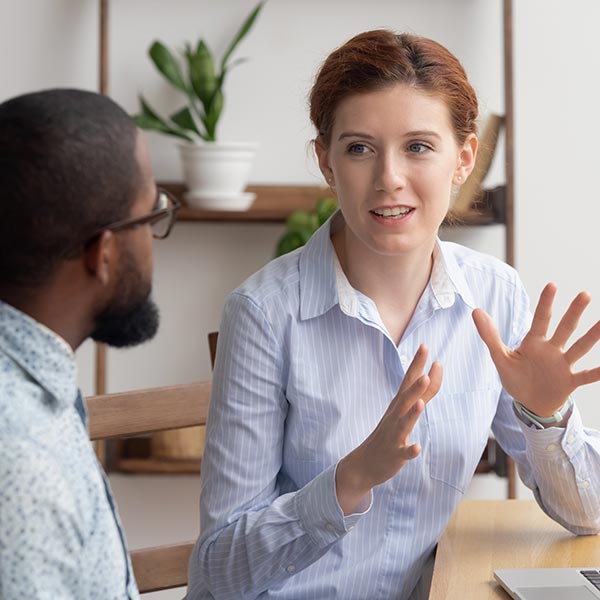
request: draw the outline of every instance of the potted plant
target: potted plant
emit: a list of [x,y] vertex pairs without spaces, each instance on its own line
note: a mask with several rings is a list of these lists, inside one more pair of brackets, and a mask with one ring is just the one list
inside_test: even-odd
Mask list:
[[230,61],[231,57],[238,45],[246,36],[256,21],[264,2],[259,2],[245,20],[227,48],[217,68],[213,54],[202,38],[193,46],[187,42],[179,60],[161,41],[154,41],[149,49],[149,56],[158,70],[168,82],[184,95],[186,102],[167,118],[160,116],[140,94],[141,111],[133,117],[140,128],[157,131],[178,138],[187,190],[185,197],[187,203],[198,208],[226,210],[244,210],[253,202],[254,194],[244,193],[254,155],[258,145],[254,143],[217,141],[217,128],[224,104],[224,84],[230,69],[244,60]]
[[289,215],[286,221],[286,232],[278,239],[275,255],[276,257],[281,256],[298,248],[305,244],[319,227],[324,224],[327,220],[337,209],[337,203],[335,199],[330,197],[324,197],[317,200],[314,211],[296,210]]

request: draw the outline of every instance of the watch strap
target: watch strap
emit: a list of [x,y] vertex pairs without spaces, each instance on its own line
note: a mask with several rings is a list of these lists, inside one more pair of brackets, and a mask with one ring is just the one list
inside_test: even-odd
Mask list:
[[521,418],[525,421],[542,428],[562,422],[574,403],[573,399],[570,395],[565,403],[565,404],[552,415],[548,417],[541,417],[529,410],[516,400],[513,399],[513,404],[516,411]]

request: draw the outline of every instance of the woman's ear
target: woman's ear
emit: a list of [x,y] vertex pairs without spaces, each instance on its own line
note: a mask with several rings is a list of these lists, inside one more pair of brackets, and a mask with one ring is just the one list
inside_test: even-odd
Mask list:
[[118,254],[116,246],[116,239],[114,235],[111,231],[105,230],[95,239],[87,245],[84,251],[84,263],[88,274],[96,279],[100,284],[104,286],[108,285],[115,270]]
[[325,147],[321,138],[317,137],[314,141],[315,150],[317,157],[320,169],[325,179],[330,185],[334,185],[333,176],[333,172],[331,168],[329,157],[329,149],[325,148]]
[[336,184],[334,175],[330,160],[330,153],[329,148],[326,148],[321,138],[317,137],[314,143],[320,169],[327,183],[335,195],[336,191]]
[[474,133],[468,135],[460,151],[458,165],[454,175],[453,182],[455,185],[459,185],[463,184],[474,169],[477,154],[478,144],[478,138]]

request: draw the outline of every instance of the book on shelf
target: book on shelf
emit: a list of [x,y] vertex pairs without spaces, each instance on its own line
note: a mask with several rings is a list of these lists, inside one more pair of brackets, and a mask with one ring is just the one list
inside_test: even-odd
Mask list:
[[486,118],[479,141],[479,145],[475,165],[471,174],[460,188],[451,207],[452,214],[459,217],[465,215],[472,214],[477,204],[484,196],[483,183],[489,171],[496,149],[500,130],[504,120],[503,116],[491,113]]

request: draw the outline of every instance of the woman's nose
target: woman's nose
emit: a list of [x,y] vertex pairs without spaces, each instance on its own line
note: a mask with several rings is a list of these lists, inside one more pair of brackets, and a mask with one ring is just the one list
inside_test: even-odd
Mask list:
[[377,191],[381,191],[390,194],[397,190],[405,187],[406,183],[406,168],[404,159],[394,153],[387,153],[380,159],[377,170],[375,185]]

